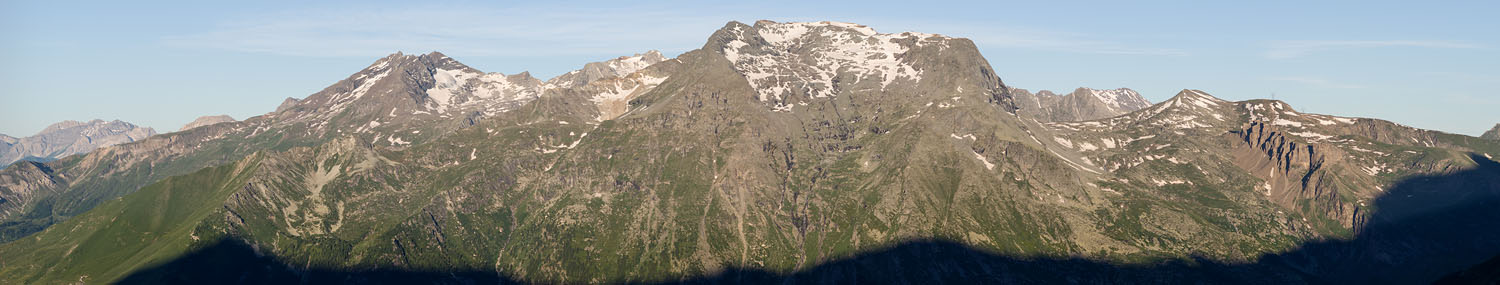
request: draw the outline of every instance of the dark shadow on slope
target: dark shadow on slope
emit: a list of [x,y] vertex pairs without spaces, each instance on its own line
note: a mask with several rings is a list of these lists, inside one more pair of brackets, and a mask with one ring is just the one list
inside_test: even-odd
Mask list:
[[395,269],[352,270],[296,269],[273,257],[260,255],[249,245],[237,239],[225,239],[166,263],[134,272],[120,280],[118,284],[506,284],[521,283],[491,271],[426,271]]
[[[1028,258],[999,255],[946,240],[913,241],[836,260],[793,273],[778,273],[757,269],[730,269],[714,275],[686,278],[679,283],[923,283],[1157,283],[1274,284],[1318,283],[1393,284],[1427,283],[1500,254],[1500,164],[1481,157],[1474,157],[1480,166],[1448,175],[1412,177],[1394,185],[1384,196],[1369,203],[1377,209],[1367,226],[1353,240],[1309,242],[1291,252],[1264,256],[1254,263],[1243,264],[1223,263],[1204,259],[1168,261],[1156,264],[1116,264],[1080,258]],[[477,284],[516,283],[503,273],[474,271],[338,270],[293,270],[270,257],[261,257],[243,243],[229,241],[187,255],[177,260],[130,274],[122,283],[264,284],[309,283],[424,283]]]
[[1450,274],[1433,283],[1435,284],[1500,284],[1500,255],[1496,255],[1485,262],[1461,271]]

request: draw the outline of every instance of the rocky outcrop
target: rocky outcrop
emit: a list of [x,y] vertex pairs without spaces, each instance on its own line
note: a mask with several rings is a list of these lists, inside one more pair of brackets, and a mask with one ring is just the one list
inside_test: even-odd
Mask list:
[[282,103],[275,109],[275,112],[281,112],[296,106],[300,101],[300,99],[289,97],[284,99]]
[[1496,140],[1500,140],[1500,123],[1493,127],[1493,128],[1481,135],[1481,138]]
[[58,186],[62,184],[62,178],[55,175],[54,171],[43,163],[28,161],[9,166],[15,170],[0,173],[0,219],[19,214],[23,209],[24,202],[39,194],[46,192],[56,191]]
[[[1235,152],[1238,165],[1265,181],[1263,185],[1257,185],[1256,189],[1263,192],[1268,199],[1291,211],[1308,210],[1317,213],[1306,213],[1339,221],[1342,227],[1353,227],[1361,224],[1364,218],[1357,215],[1359,209],[1353,205],[1347,205],[1339,196],[1339,184],[1326,181],[1330,176],[1325,168],[1328,152],[1333,150],[1289,136],[1274,125],[1258,122],[1250,122],[1245,128],[1231,132],[1236,134],[1245,147]],[[1308,203],[1314,207],[1310,209],[1304,209],[1297,203]]]
[[180,128],[179,131],[185,131],[193,128],[210,125],[227,122],[232,122],[236,121],[234,118],[227,115],[218,115],[214,116],[204,116],[200,117],[189,123]]

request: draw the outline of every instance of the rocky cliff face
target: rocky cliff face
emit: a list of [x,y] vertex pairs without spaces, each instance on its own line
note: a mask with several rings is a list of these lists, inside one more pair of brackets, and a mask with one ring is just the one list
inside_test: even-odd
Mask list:
[[1480,136],[1482,138],[1497,140],[1500,140],[1500,124],[1498,124],[1491,129]]
[[1117,116],[1137,110],[1149,107],[1150,103],[1136,92],[1127,88],[1104,90],[1085,88],[1078,88],[1074,92],[1060,96],[1050,91],[1043,90],[1034,94],[1024,89],[1011,88],[1011,92],[1014,96],[1022,113],[1046,122],[1059,122],[1093,120]]
[[98,148],[137,141],[156,134],[154,130],[117,120],[111,121],[93,120],[88,122],[68,121],[60,122],[49,126],[35,135],[23,138],[6,137],[0,139],[3,143],[0,147],[0,165],[8,165],[18,160],[29,159],[49,161],[75,154],[85,153]]

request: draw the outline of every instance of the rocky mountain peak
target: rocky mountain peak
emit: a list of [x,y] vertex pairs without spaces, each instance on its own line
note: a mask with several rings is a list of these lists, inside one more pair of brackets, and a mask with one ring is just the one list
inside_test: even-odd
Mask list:
[[220,114],[222,115],[202,116],[187,124],[178,130],[181,131],[185,131],[194,128],[227,122],[232,122],[236,121],[232,116]]
[[1229,102],[1224,100],[1220,99],[1200,90],[1184,89],[1171,98],[1155,107],[1153,109],[1193,109],[1202,110],[1214,108]]
[[1491,139],[1496,140],[1500,140],[1500,124],[1496,124],[1493,128],[1481,135],[1481,138]]
[[540,91],[533,90],[541,83],[527,73],[520,76],[509,76],[497,73],[483,73],[439,52],[432,52],[420,55],[410,55],[398,52],[376,61],[364,69],[333,85],[304,99],[298,100],[290,98],[278,108],[278,112],[291,112],[296,117],[327,118],[351,109],[371,117],[378,111],[390,117],[402,114],[413,115],[442,115],[451,110],[466,109],[487,109],[477,105],[488,105],[484,98],[500,98],[535,97]]
[[77,127],[86,125],[103,123],[103,121],[99,119],[95,119],[85,122],[78,121],[72,120],[66,120],[55,123],[48,126],[42,131],[37,134],[39,134],[51,131],[55,131],[65,129]]
[[1080,121],[1092,120],[1113,117],[1149,107],[1151,103],[1134,91],[1128,88],[1108,89],[1097,89],[1081,87],[1068,94],[1060,96],[1048,90],[1041,90],[1034,94],[1024,89],[1016,88],[1011,88],[1011,94],[1015,99],[1022,113],[1031,115],[1039,120],[1053,122]]
[[[735,71],[743,75],[760,100],[769,104],[777,111],[788,111],[791,105],[805,103],[809,100],[835,96],[845,92],[886,92],[896,86],[914,87],[924,79],[924,74],[957,72],[974,73],[983,78],[969,83],[971,90],[990,90],[997,94],[1005,91],[995,88],[1000,84],[970,41],[932,34],[909,32],[885,34],[863,25],[838,22],[778,22],[762,20],[751,26],[732,21],[713,35],[703,49],[722,54]],[[954,61],[975,63],[982,66],[958,66],[940,64]],[[948,82],[952,92],[962,93],[962,83]],[[942,76],[961,76],[955,73]]]
[[1137,92],[1128,88],[1121,88],[1105,90],[1086,88],[1080,88],[1080,90],[1085,91],[1091,96],[1113,109],[1118,110],[1136,110],[1151,106],[1150,102],[1145,99]]
[[588,63],[581,69],[572,71],[548,80],[547,84],[555,88],[566,88],[586,85],[591,82],[610,77],[623,77],[657,63],[668,60],[659,51],[652,50],[629,56],[623,56],[605,61]]

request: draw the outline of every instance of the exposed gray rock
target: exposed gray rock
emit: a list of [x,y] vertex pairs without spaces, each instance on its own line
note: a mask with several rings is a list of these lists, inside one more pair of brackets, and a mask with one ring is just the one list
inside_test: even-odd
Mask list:
[[582,86],[597,80],[613,77],[624,77],[648,66],[667,60],[662,54],[654,49],[645,53],[619,57],[608,61],[587,63],[582,69],[569,72],[550,79],[546,83],[559,87],[567,87]]
[[86,122],[66,121],[53,124],[35,135],[23,138],[7,138],[6,146],[0,149],[0,164],[7,165],[22,159],[53,160],[75,154],[88,152],[101,147],[137,141],[156,134],[152,129],[117,120],[106,122],[98,119]]
[[184,131],[189,129],[221,123],[228,122],[232,122],[236,121],[233,117],[226,115],[217,115],[213,116],[204,116],[200,117],[189,123],[180,128],[179,131]]
[[300,100],[296,98],[288,97],[276,108],[276,112],[280,112],[284,110],[292,107],[298,104]]
[[1142,97],[1136,91],[1126,88],[1104,90],[1085,88],[1079,88],[1069,94],[1060,96],[1048,90],[1043,90],[1033,94],[1024,89],[1010,88],[1012,93],[1022,114],[1031,115],[1041,121],[1056,122],[1091,120],[1113,117],[1148,107],[1152,104]]
[[1493,128],[1481,135],[1481,138],[1491,139],[1496,140],[1500,140],[1500,124],[1496,124]]

